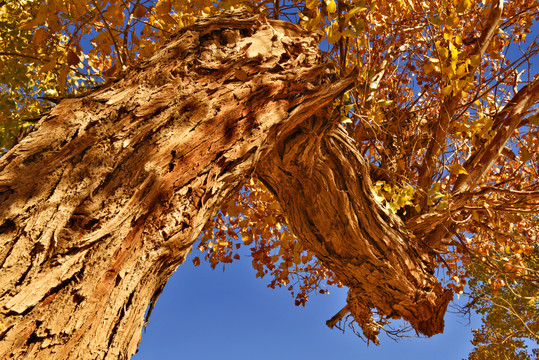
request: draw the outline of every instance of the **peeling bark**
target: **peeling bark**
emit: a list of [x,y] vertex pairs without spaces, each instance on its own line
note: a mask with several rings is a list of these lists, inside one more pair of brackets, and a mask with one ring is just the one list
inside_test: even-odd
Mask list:
[[386,213],[373,197],[367,164],[343,129],[331,121],[330,110],[333,100],[354,85],[356,73],[337,81],[332,70],[322,63],[314,36],[297,26],[239,12],[208,18],[180,31],[151,58],[124,71],[117,79],[80,98],[63,100],[39,122],[38,128],[0,160],[0,359],[128,359],[136,352],[147,306],[154,303],[170,275],[181,264],[208,219],[255,171],[279,198],[299,239],[351,288],[350,309],[373,339],[377,334],[369,319],[371,308],[388,317],[402,317],[427,336],[443,331],[443,315],[451,294],[443,290],[433,275],[434,259],[403,227],[398,218]]

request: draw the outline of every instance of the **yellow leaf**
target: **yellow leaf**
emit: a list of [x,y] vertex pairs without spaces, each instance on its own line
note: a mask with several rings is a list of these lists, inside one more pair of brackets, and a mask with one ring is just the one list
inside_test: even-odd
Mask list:
[[334,29],[338,28],[332,25],[326,28],[327,39],[329,43],[333,43],[337,42],[340,38],[342,34],[337,30]]
[[194,259],[192,260],[195,267],[199,266],[200,264],[200,259],[198,257],[194,257],[196,258],[192,258]]
[[443,20],[441,20],[441,19],[437,17],[432,17],[434,18],[430,18],[430,22],[434,25],[439,27],[439,26],[443,25]]
[[166,13],[164,14],[159,15],[159,18],[163,20],[168,24],[170,25],[174,25],[174,26],[178,24],[177,22],[170,14]]
[[444,200],[445,201],[441,201],[436,207],[437,210],[444,210],[448,208],[448,202]]
[[474,68],[479,66],[481,63],[481,57],[478,55],[474,55],[470,57],[470,63]]
[[[352,22],[352,24],[354,27],[354,28],[358,34],[363,32],[365,27],[365,23],[364,21],[360,19],[356,19],[356,21],[354,22]],[[366,44],[365,45],[366,47]]]
[[442,94],[446,96],[452,95],[451,94],[453,90],[453,87],[450,85],[445,86],[442,90]]
[[469,0],[465,0],[461,1],[456,10],[458,11],[456,12],[462,13],[469,9],[471,6],[471,1]]
[[423,70],[424,70],[426,74],[428,74],[434,71],[435,70],[435,66],[433,64],[429,63],[428,63],[423,66]]
[[458,59],[458,56],[459,52],[453,44],[452,42],[449,43],[449,47],[451,54],[451,58],[454,59]]
[[462,165],[458,164],[453,164],[449,166],[448,169],[450,173],[456,175],[463,174],[468,175],[468,173],[467,171]]
[[328,13],[332,14],[332,13],[336,12],[337,8],[337,6],[335,0],[325,0],[327,7],[327,9]]
[[445,24],[449,27],[453,27],[458,25],[459,21],[459,17],[455,15],[451,15],[453,16],[449,16],[446,20],[446,22]]
[[362,6],[358,5],[351,9],[348,13],[348,15],[354,15],[359,12],[367,9],[365,6]]
[[441,193],[437,192],[432,196],[432,200],[435,200],[443,197],[445,196]]
[[461,77],[467,73],[467,65],[468,64],[464,63],[460,65],[459,66],[456,71],[456,76],[460,78]]
[[356,37],[357,36],[351,29],[347,29],[342,32],[343,37],[344,36],[349,38],[353,38],[352,39]]
[[448,49],[441,47],[439,47],[438,50],[438,52],[441,58],[444,60],[448,58],[449,53]]

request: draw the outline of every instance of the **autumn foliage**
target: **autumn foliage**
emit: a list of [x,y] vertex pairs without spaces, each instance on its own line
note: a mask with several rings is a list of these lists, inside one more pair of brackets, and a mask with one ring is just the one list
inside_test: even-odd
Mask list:
[[[288,20],[318,34],[325,60],[342,78],[357,70],[356,86],[334,102],[333,113],[369,163],[374,195],[386,212],[398,217],[410,235],[437,257],[437,275],[446,290],[470,295],[468,309],[482,313],[484,325],[473,332],[475,349],[469,359],[532,359],[523,347],[523,338],[539,343],[539,267],[539,117],[537,106],[539,95],[537,24],[539,17],[539,0],[434,0],[358,0],[256,1],[110,0],[0,1],[0,127],[1,147],[8,149],[32,128],[38,116],[60,98],[75,96],[94,86],[115,79],[121,70],[151,55],[178,29],[194,23],[195,19],[242,7],[270,18]],[[254,175],[208,224],[197,247],[204,253],[192,260],[198,267],[203,257],[212,268],[240,259],[239,249],[247,246],[256,276],[267,278],[269,288],[283,287],[291,291],[296,305],[305,305],[311,292],[327,293],[327,285],[342,285],[341,280],[297,240],[279,203],[258,178]],[[379,323],[380,328],[390,330],[387,323]]]

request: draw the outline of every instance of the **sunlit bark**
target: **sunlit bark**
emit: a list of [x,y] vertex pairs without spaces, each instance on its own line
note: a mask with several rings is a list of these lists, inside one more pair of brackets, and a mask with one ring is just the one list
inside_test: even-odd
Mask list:
[[276,137],[288,133],[317,109],[328,105],[351,84],[351,80],[330,84],[329,74],[319,58],[315,39],[295,25],[242,14],[208,19],[184,29],[150,59],[124,71],[118,79],[80,98],[65,99],[40,121],[37,129],[1,159],[0,168],[0,270],[1,296],[0,359],[127,359],[136,351],[147,307],[158,296],[169,276],[184,259],[205,223],[222,203],[252,174],[259,158],[273,149]]
[[370,340],[376,341],[377,329],[371,318],[371,308],[388,317],[407,319],[417,331],[430,336],[443,330],[443,317],[451,293],[443,289],[434,276],[434,256],[407,232],[398,218],[385,212],[372,193],[368,165],[347,135],[329,114],[333,100],[355,84],[355,73],[340,81],[319,58],[316,38],[293,24],[235,13],[207,19],[182,30],[152,57],[124,71],[117,79],[81,97],[64,100],[38,123],[38,128],[0,160],[0,306],[0,357],[19,359],[127,359],[136,351],[147,307],[153,304],[172,272],[181,264],[208,219],[255,171],[278,197],[300,241],[317,255],[351,289],[348,307]]

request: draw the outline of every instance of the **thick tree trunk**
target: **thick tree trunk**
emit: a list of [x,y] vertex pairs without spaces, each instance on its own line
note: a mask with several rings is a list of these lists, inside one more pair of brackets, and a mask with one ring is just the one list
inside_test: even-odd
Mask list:
[[[393,218],[384,213],[372,197],[366,164],[341,129],[323,116],[336,98],[354,84],[354,77],[334,82],[332,73],[321,61],[314,36],[291,24],[235,13],[204,20],[176,34],[173,39],[150,59],[125,71],[118,79],[81,98],[63,100],[38,124],[38,128],[0,160],[0,359],[128,359],[136,350],[148,305],[153,304],[172,272],[181,264],[207,220],[213,216],[217,208],[256,170],[282,202],[300,239],[345,282],[364,303],[350,299],[352,313],[375,307],[385,315],[407,318],[417,330],[430,335],[441,330],[440,324],[448,299],[432,274],[433,264]],[[372,299],[364,296],[363,291],[377,292]]]
[[237,190],[252,173],[259,157],[272,150],[277,137],[295,127],[318,109],[327,106],[353,82],[348,80],[330,84],[328,74],[318,55],[317,42],[307,33],[295,25],[245,15],[228,15],[200,22],[182,31],[149,60],[123,73],[120,79],[81,98],[64,100],[38,124],[39,128],[1,159],[0,168],[0,274],[1,304],[0,359],[126,359],[136,352],[147,306],[157,297],[170,275],[184,259],[205,223],[228,196]]

